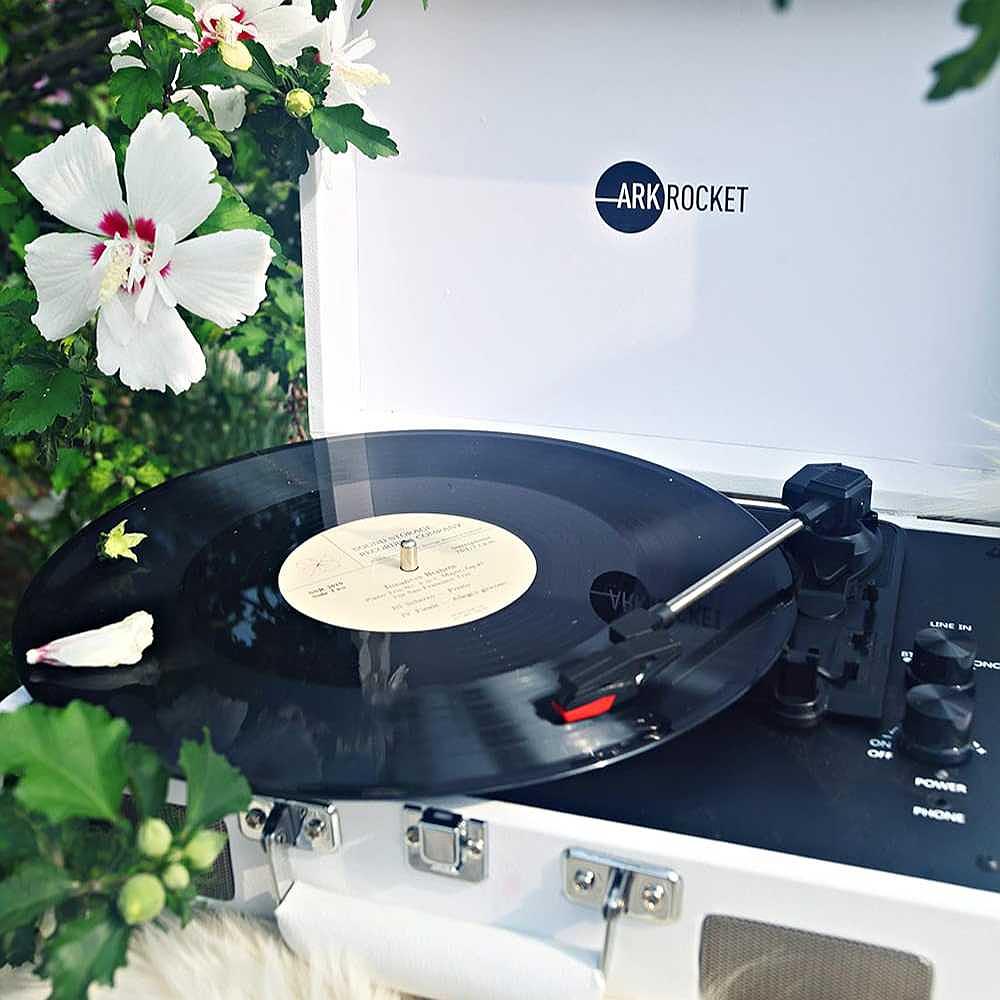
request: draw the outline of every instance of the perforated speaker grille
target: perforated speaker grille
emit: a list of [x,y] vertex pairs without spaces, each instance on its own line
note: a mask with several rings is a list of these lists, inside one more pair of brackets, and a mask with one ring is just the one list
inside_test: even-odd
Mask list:
[[[235,898],[235,883],[230,849],[228,842],[209,871],[197,874],[196,881],[199,895],[216,900],[229,901]],[[182,828],[185,820],[186,809],[182,806],[166,802],[160,814],[162,819],[175,831]],[[126,795],[123,801],[123,812],[134,822],[137,816],[131,796]],[[210,828],[226,835],[227,831],[224,823],[220,821]]]
[[913,954],[834,937],[744,919],[712,915],[703,924],[700,958],[700,987],[703,1000],[930,1000],[932,969],[928,962]]

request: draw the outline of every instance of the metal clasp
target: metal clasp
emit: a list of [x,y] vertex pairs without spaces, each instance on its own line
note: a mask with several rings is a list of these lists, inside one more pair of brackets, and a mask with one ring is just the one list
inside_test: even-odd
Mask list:
[[441,809],[408,805],[403,808],[403,838],[409,864],[416,870],[452,877],[471,882],[480,882],[486,877],[487,837],[486,823]]
[[572,903],[601,911],[606,924],[600,964],[601,971],[607,975],[618,922],[622,916],[667,924],[677,920],[681,912],[682,880],[675,870],[608,858],[578,849],[567,849],[563,857],[563,892]]
[[261,842],[267,857],[272,881],[272,895],[276,904],[283,900],[294,883],[291,867],[290,851],[294,849],[321,854],[331,854],[339,848],[341,839],[339,817],[335,806],[331,803],[324,805],[291,801],[276,801],[255,797],[246,812],[239,815],[240,832],[249,839]]

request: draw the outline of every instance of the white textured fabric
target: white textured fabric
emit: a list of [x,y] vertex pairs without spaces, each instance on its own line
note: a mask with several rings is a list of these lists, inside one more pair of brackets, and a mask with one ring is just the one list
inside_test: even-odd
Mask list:
[[207,144],[191,135],[184,123],[175,115],[151,111],[141,121],[132,136],[126,153],[124,173],[126,196],[133,220],[145,217],[158,223],[167,222],[173,227],[177,240],[182,240],[211,214],[221,197],[221,187],[210,182],[217,165]]
[[113,149],[105,134],[95,126],[77,125],[44,149],[26,158],[12,170],[48,213],[68,224],[86,232],[98,234],[101,220],[108,213],[118,213],[127,218],[127,209],[122,199]]
[[307,957],[343,953],[361,962],[379,981],[407,993],[439,1000],[595,1000],[604,996],[604,980],[593,955],[582,957],[538,939],[506,930],[431,915],[423,912],[326,892],[300,882],[295,884],[275,913],[283,937],[296,952]]
[[[137,935],[130,950],[128,965],[116,974],[114,988],[92,987],[88,1000],[258,1000],[401,1000],[396,992],[376,985],[360,966],[342,961],[330,950],[307,961],[294,955],[282,942],[272,924],[218,911],[200,914],[185,929],[148,926]],[[0,996],[5,1000],[45,1000],[50,994],[49,986],[26,970],[0,969]]]

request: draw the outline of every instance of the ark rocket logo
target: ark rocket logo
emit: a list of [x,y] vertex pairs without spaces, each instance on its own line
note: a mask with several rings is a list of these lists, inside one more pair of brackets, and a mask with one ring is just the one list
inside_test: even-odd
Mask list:
[[598,212],[603,220],[615,230],[625,233],[638,233],[650,228],[661,216],[663,209],[663,188],[659,176],[649,167],[636,161],[625,161],[614,165],[604,172],[597,184],[595,199]]
[[598,180],[595,195],[596,208],[603,221],[621,233],[637,233],[647,230],[656,223],[664,212],[743,214],[746,209],[749,185],[719,184],[663,183],[655,171],[647,165],[634,161],[623,161],[607,169]]

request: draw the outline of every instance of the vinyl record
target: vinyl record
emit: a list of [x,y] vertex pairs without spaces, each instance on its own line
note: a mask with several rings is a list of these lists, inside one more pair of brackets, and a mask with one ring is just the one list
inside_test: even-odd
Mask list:
[[[14,632],[14,654],[33,698],[57,704],[82,696],[129,720],[135,735],[174,761],[181,741],[210,727],[214,744],[242,768],[257,793],[291,796],[388,797],[514,787],[574,773],[656,746],[714,715],[743,694],[774,663],[795,617],[789,566],[779,551],[768,555],[698,604],[673,626],[684,652],[640,697],[598,718],[564,725],[549,710],[561,664],[571,657],[610,645],[608,623],[630,608],[666,599],[765,533],[759,522],[729,500],[687,477],[625,455],[568,442],[492,433],[415,431],[325,439],[250,456],[160,485],[93,522],[58,551],[34,580],[19,609]],[[25,652],[54,638],[116,621],[141,608],[154,615],[154,642],[137,666],[102,669],[26,667]],[[129,530],[145,532],[138,562],[97,560],[99,534],[127,517]],[[397,541],[414,526],[421,563],[412,575],[400,569]],[[381,631],[351,627],[353,621],[381,627]]]

